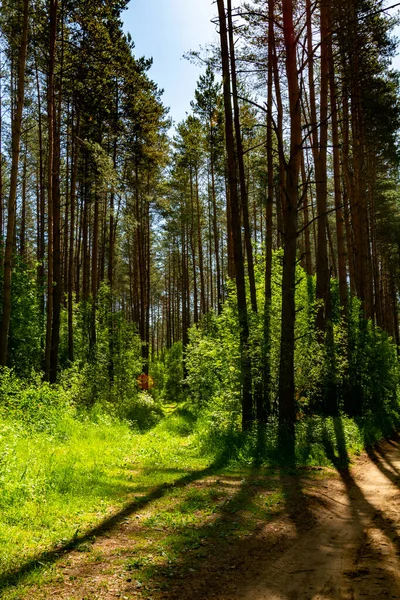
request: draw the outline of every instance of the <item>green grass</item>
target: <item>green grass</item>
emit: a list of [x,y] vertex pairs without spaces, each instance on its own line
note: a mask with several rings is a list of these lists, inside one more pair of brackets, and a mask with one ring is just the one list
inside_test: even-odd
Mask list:
[[184,488],[171,489],[166,496],[154,502],[149,513],[143,516],[135,543],[124,563],[125,572],[142,584],[145,598],[156,589],[167,590],[182,577],[189,576],[202,568],[202,564],[214,558],[224,556],[227,548],[237,544],[255,531],[260,524],[267,522],[280,514],[285,509],[286,497],[279,478],[278,472],[273,470],[257,470],[256,474],[253,469],[246,467],[238,468],[224,467],[218,469],[216,473],[203,478]]
[[[178,572],[183,576],[196,568],[197,562],[208,556],[210,543],[217,544],[222,554],[224,544],[232,544],[253,533],[260,524],[274,518],[287,508],[290,498],[277,469],[276,434],[272,426],[262,439],[263,449],[257,447],[260,441],[256,434],[233,438],[229,443],[205,451],[191,414],[174,410],[151,431],[143,434],[134,431],[126,424],[98,413],[79,418],[70,411],[64,414],[54,426],[42,431],[6,419],[0,420],[0,596],[6,600],[28,597],[32,585],[42,585],[47,581],[56,581],[62,576],[53,563],[56,556],[51,551],[73,546],[94,561],[102,560],[101,553],[92,552],[93,537],[101,532],[91,530],[129,505],[143,512],[134,551],[127,556],[121,548],[121,566],[146,588],[152,579],[168,587],[168,578]],[[371,443],[394,428],[398,422],[395,414],[388,418],[366,420],[358,424],[349,418],[325,419],[318,417],[305,419],[297,425],[296,457],[298,465],[346,465],[353,454],[359,454],[367,440]],[[4,575],[16,574],[7,581]]]
[[171,434],[162,427],[144,435],[132,431],[129,426],[104,416],[92,419],[78,420],[66,415],[51,433],[24,429],[22,425],[0,420],[0,573],[4,574],[19,568],[42,553],[70,543],[128,503],[144,497],[155,488],[189,474],[194,470],[206,468],[208,459],[196,457],[190,439]]

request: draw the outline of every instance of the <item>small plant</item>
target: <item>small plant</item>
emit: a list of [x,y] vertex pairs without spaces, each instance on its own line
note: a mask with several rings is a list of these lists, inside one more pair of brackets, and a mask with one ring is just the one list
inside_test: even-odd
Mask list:
[[161,408],[147,391],[142,391],[130,400],[128,399],[118,405],[118,413],[120,417],[130,422],[141,430],[149,429],[158,423],[163,416],[163,412]]

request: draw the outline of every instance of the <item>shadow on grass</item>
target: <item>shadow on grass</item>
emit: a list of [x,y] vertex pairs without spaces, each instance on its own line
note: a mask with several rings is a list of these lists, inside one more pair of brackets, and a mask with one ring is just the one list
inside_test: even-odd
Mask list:
[[[152,596],[156,592],[163,593],[162,598],[180,599],[193,598],[209,599],[220,595],[225,598],[237,598],[254,584],[254,576],[258,577],[267,566],[293,543],[293,537],[314,526],[315,521],[310,504],[312,500],[304,491],[304,472],[292,465],[282,466],[293,453],[294,446],[279,449],[275,457],[281,458],[281,466],[264,468],[266,440],[268,436],[263,426],[257,432],[253,464],[242,481],[236,480],[237,490],[226,502],[216,505],[211,519],[204,520],[200,514],[196,523],[175,524],[163,533],[164,555],[175,557],[169,564],[149,566],[143,576],[149,583],[148,593]],[[287,515],[294,525],[294,531],[290,528],[272,527],[264,534],[265,526],[279,519],[283,515]],[[232,490],[232,486],[222,475],[223,482],[219,482]],[[184,509],[184,501],[173,508],[178,512]]]
[[[279,525],[273,526],[264,537],[263,529],[268,520],[264,517],[250,533],[242,537],[234,531],[229,531],[229,524],[239,520],[241,509],[245,514],[251,511],[258,491],[257,478],[262,477],[263,449],[266,434],[261,429],[258,434],[254,465],[249,475],[229,502],[218,509],[218,516],[211,525],[197,527],[192,524],[175,529],[176,549],[179,557],[174,570],[169,570],[166,565],[149,569],[148,576],[151,580],[151,590],[161,590],[165,599],[201,598],[207,600],[219,594],[224,598],[240,598],[261,581],[260,596],[270,589],[286,598],[291,597],[291,582],[277,576],[275,580],[265,580],[264,572],[273,573],[274,561],[296,542],[281,530]],[[400,554],[400,541],[396,535],[396,523],[379,507],[375,507],[366,497],[350,470],[350,461],[342,419],[337,416],[333,421],[333,431],[326,430],[322,440],[325,454],[335,467],[343,483],[348,502],[348,510],[342,515],[343,527],[347,528],[351,544],[345,549],[348,571],[338,571],[337,576],[343,579],[343,585],[357,593],[365,592],[371,586],[372,598],[382,594],[391,597],[398,588],[398,584],[384,551],[381,547],[370,543],[370,530],[376,528],[380,536],[394,543],[396,549]],[[297,541],[305,534],[311,531],[309,540],[312,544],[312,530],[316,526],[315,503],[324,504],[323,500],[308,494],[304,470],[294,464],[295,438],[286,432],[281,432],[278,456],[282,465],[277,470],[275,485],[281,496],[281,509],[271,517],[276,518],[283,514],[287,515],[294,526],[293,535]],[[189,539],[191,530],[197,541],[205,540],[206,553],[200,548],[199,555],[186,546],[183,538]],[[316,564],[330,564],[326,546],[317,546],[313,549]],[[328,518],[321,523],[328,533],[327,540],[338,531]],[[331,503],[326,504],[330,514],[334,511],[334,497]],[[227,537],[225,543],[218,542],[222,530]],[[336,551],[341,555],[343,548],[338,546]],[[295,561],[291,570],[297,574]],[[300,572],[303,565],[299,556]]]
[[103,520],[99,524],[80,535],[75,535],[63,545],[52,550],[42,552],[16,569],[0,574],[0,591],[19,583],[32,572],[39,568],[44,568],[58,559],[66,553],[75,549],[85,542],[91,541],[94,538],[103,535],[118,526],[120,522],[147,506],[154,501],[160,498],[171,489],[184,487],[197,480],[212,474],[224,466],[224,461],[218,458],[213,464],[204,469],[195,471],[184,476],[171,483],[166,483],[158,486],[148,493],[132,502],[111,516]]
[[[309,540],[312,544],[313,529],[317,524],[314,505],[325,506],[332,514],[332,504],[313,494],[308,494],[304,469],[295,465],[295,439],[291,432],[280,431],[277,459],[276,475],[270,474],[269,481],[263,468],[268,432],[261,428],[257,432],[253,465],[248,475],[228,502],[216,508],[216,516],[211,523],[198,522],[173,527],[170,534],[163,532],[172,539],[165,542],[175,556],[172,567],[167,564],[148,567],[145,578],[150,580],[148,594],[162,593],[161,598],[179,600],[190,598],[200,598],[207,600],[220,595],[224,598],[240,598],[261,581],[260,596],[272,589],[286,598],[291,597],[291,581],[278,578],[265,580],[265,571],[273,575],[273,566],[283,553],[305,534],[311,531]],[[336,468],[343,482],[349,503],[349,518],[342,523],[349,528],[354,546],[349,552],[355,554],[349,558],[350,571],[339,575],[347,578],[346,585],[361,590],[363,573],[361,566],[367,544],[366,533],[371,526],[377,527],[387,539],[391,539],[396,525],[383,511],[375,508],[366,498],[349,469],[350,460],[346,445],[346,438],[341,417],[333,420],[333,432],[324,431],[323,444],[326,456]],[[378,573],[373,585],[379,585],[376,595],[382,593],[390,596],[397,587],[397,583],[381,549],[368,546],[368,558]],[[280,496],[280,508],[270,516],[257,514],[257,522],[251,525],[249,516],[256,506],[259,492],[268,488]],[[329,562],[326,546],[315,546],[315,564]],[[292,533],[279,525],[281,515],[287,516],[294,526]],[[268,522],[277,519],[278,523],[264,533],[263,529]],[[334,535],[336,531],[328,519],[323,526]],[[400,543],[396,539],[396,548],[400,553]],[[306,453],[311,452],[311,443],[306,449]],[[299,556],[300,573],[303,565]],[[235,531],[235,524],[243,528]],[[295,562],[292,573],[297,573]]]
[[315,525],[315,517],[311,509],[310,503],[310,499],[304,492],[303,471],[298,468],[296,464],[296,438],[294,426],[289,427],[279,426],[278,445],[279,457],[281,465],[280,472],[280,481],[285,501],[285,508],[288,515],[295,527],[298,534],[310,529]]
[[[179,575],[168,565],[153,565],[147,568],[147,577],[151,579],[151,586],[166,591],[163,598],[212,598],[218,590],[226,594],[235,581],[236,589],[232,593],[232,597],[240,597],[239,589],[247,589],[252,583],[249,566],[258,561],[261,569],[267,564],[271,565],[277,552],[286,548],[294,540],[289,541],[277,530],[269,539],[263,539],[262,530],[268,522],[286,513],[293,524],[296,537],[316,526],[310,498],[304,488],[303,470],[295,467],[295,438],[283,433],[280,438],[279,456],[283,465],[275,473],[266,474],[266,470],[262,468],[267,431],[261,427],[257,432],[257,442],[253,465],[244,479],[227,482],[226,487],[235,485],[237,490],[227,501],[215,506],[212,521],[203,522],[200,516],[198,524],[174,524],[170,533],[163,531],[162,536],[168,535],[168,540],[162,542],[169,545],[177,559],[174,568],[179,569]],[[38,567],[51,563],[83,543],[112,530],[123,520],[159,499],[174,488],[183,488],[206,477],[219,474],[228,462],[226,454],[207,468],[187,474],[172,483],[160,485],[142,497],[136,500],[82,535],[74,537],[62,547],[40,554],[16,570],[0,575],[0,590],[17,583]],[[355,558],[355,564],[362,559],[362,550],[365,544],[365,530],[372,521],[395,545],[400,554],[400,541],[392,536],[396,524],[368,501],[351,474],[342,420],[339,416],[334,421],[335,444],[327,432],[323,439],[326,456],[336,468],[344,484],[349,503],[352,523],[360,537],[360,555]],[[381,583],[381,589],[388,594],[397,589],[397,584],[392,575],[385,567],[384,557],[375,549],[367,548],[376,564],[382,564],[384,579]],[[265,505],[261,514],[256,499],[262,490],[280,495],[276,510],[270,512]],[[180,505],[182,512],[188,511],[188,500],[183,498]],[[394,474],[383,465],[381,470],[389,478]],[[179,469],[166,469],[166,472],[179,472]],[[238,570],[239,576],[233,577],[232,572]],[[201,577],[195,574],[199,568],[202,573]],[[316,548],[316,553],[322,553],[324,549]],[[382,464],[381,459],[374,454],[375,458]],[[202,485],[213,485],[207,481]]]
[[[163,592],[163,598],[201,598],[205,600],[221,593],[226,595],[233,579],[233,573],[239,569],[243,576],[237,587],[243,587],[247,572],[246,564],[257,556],[265,555],[269,544],[271,552],[280,540],[279,532],[273,541],[264,539],[260,534],[266,523],[275,519],[285,511],[284,502],[278,500],[275,507],[264,502],[262,507],[255,499],[267,491],[266,499],[276,496],[283,497],[279,478],[270,472],[266,475],[265,470],[257,466],[249,468],[247,476],[240,481],[236,476],[237,491],[229,499],[215,507],[211,520],[204,521],[200,516],[198,524],[191,524],[174,525],[168,533],[164,532],[163,537],[165,555],[177,557],[172,565],[152,565],[145,572],[145,578],[150,580],[151,596],[156,589]],[[222,475],[223,482],[217,482],[231,488],[233,482],[225,481],[230,478]],[[185,509],[186,499],[174,508],[178,511]],[[214,485],[208,481],[205,485]]]

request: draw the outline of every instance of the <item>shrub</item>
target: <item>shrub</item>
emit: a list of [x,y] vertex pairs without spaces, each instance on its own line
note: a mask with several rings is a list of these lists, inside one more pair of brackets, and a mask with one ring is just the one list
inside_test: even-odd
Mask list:
[[[36,269],[28,266],[19,255],[15,255],[13,259],[12,298],[9,338],[8,366],[12,367],[20,377],[30,377],[32,370],[40,370],[42,353],[41,344],[43,337],[43,319],[40,309],[39,297],[40,291],[37,286],[36,275]],[[0,270],[0,287],[3,288],[3,270]],[[0,320],[2,316],[2,303],[0,303]],[[0,258],[3,258],[1,253]]]
[[[351,302],[347,321],[341,319],[338,298],[337,282],[333,281],[331,291],[332,309],[326,333],[322,336],[315,331],[315,319],[317,304],[314,299],[315,279],[307,276],[299,265],[297,269],[295,343],[295,382],[298,419],[314,414],[336,416],[345,413],[351,416],[359,416],[394,410],[398,405],[397,391],[399,372],[395,345],[386,333],[362,318],[360,302],[354,298]],[[199,416],[203,439],[212,446],[226,443],[227,438],[240,432],[241,394],[239,342],[239,329],[235,294],[232,289],[220,315],[210,314],[197,326],[193,326],[189,333],[190,342],[186,350],[188,401]],[[277,414],[280,348],[281,278],[281,252],[274,255],[272,279],[270,370],[271,374],[270,390],[272,417]],[[253,387],[259,379],[262,368],[263,320],[262,310],[256,315],[250,313],[250,348],[253,370]],[[259,307],[263,306],[263,278],[258,272],[257,277]]]
[[21,423],[38,431],[51,431],[64,416],[72,414],[74,409],[72,399],[62,386],[50,386],[47,382],[42,382],[39,375],[32,376],[30,380],[17,378],[14,372],[7,368],[2,368],[0,375],[0,412],[4,418]]
[[126,400],[118,404],[117,415],[121,418],[130,421],[133,425],[138,427],[142,431],[149,429],[158,423],[163,416],[163,412],[160,406],[155,401],[150,394],[145,391],[140,391],[136,397],[131,400]]

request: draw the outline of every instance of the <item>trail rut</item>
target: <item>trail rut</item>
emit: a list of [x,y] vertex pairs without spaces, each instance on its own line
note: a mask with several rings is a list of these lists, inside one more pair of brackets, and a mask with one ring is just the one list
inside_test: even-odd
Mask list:
[[266,556],[259,565],[260,577],[240,596],[245,600],[295,600],[351,600],[360,598],[400,598],[400,490],[400,449],[398,443],[381,445],[379,455],[371,450],[368,457],[363,457],[353,470],[342,470],[338,478],[327,482],[324,494],[328,501],[316,514],[316,524],[308,531],[299,533],[288,548],[271,564]]

